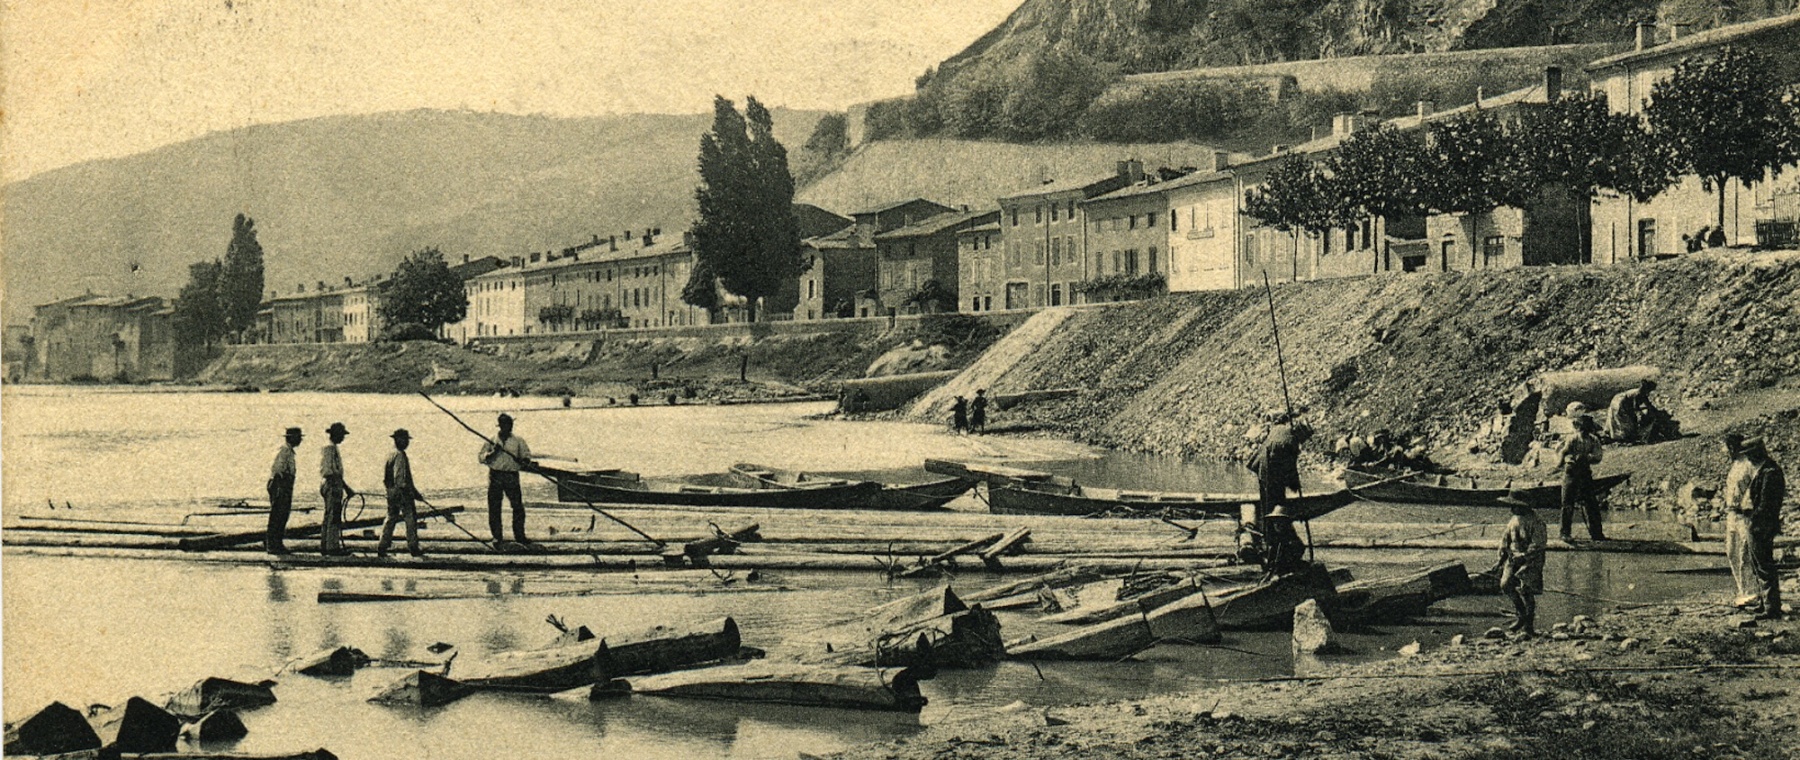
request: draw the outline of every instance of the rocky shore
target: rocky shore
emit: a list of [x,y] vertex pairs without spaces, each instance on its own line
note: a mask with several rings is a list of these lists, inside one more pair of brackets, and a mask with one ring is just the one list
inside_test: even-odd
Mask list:
[[1779,758],[1800,754],[1800,622],[1753,623],[1723,605],[1723,595],[1627,609],[1558,623],[1539,639],[1471,639],[1382,662],[1348,665],[1311,662],[1295,677],[1222,682],[1215,688],[1151,699],[1044,710],[1020,706],[953,719],[903,741],[854,749],[839,757],[908,760],[956,758],[1183,758],[1206,757],[1381,759],[1558,757],[1633,760],[1656,758]]

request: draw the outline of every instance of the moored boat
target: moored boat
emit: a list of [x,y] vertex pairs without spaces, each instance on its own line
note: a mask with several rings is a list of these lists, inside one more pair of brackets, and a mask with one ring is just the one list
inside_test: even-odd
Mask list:
[[678,482],[612,477],[590,477],[590,473],[547,467],[539,467],[557,483],[558,501],[670,506],[829,509],[851,508],[882,488],[880,484],[869,482],[854,482],[803,489],[741,488]]
[[[1352,469],[1345,471],[1343,479],[1358,497],[1366,500],[1393,503],[1505,507],[1499,500],[1513,491],[1535,508],[1542,509],[1554,508],[1560,506],[1560,484],[1542,483],[1527,486],[1517,485],[1509,481],[1480,480],[1465,476],[1421,474],[1401,479]],[[1594,479],[1595,494],[1604,494],[1627,481],[1631,474],[1623,473]]]
[[[862,502],[854,504],[854,508],[881,510],[927,510],[938,509],[967,492],[976,484],[974,479],[950,477],[919,484],[893,484],[877,483],[878,489],[866,495]],[[747,487],[778,490],[809,490],[863,482],[740,462],[731,468],[731,473]]]
[[690,698],[918,713],[928,701],[917,688],[920,677],[912,668],[884,669],[848,666],[824,666],[789,663],[758,662],[750,664],[697,669],[631,680],[633,693],[680,698]]
[[[1238,515],[1241,504],[1258,502],[1257,493],[1182,493],[1085,487],[1074,483],[1064,484],[1053,481],[1016,481],[1008,485],[990,488],[987,495],[990,510],[997,514],[1092,516]],[[1349,489],[1293,497],[1287,504],[1289,512],[1301,520],[1316,518],[1351,503],[1355,498]]]

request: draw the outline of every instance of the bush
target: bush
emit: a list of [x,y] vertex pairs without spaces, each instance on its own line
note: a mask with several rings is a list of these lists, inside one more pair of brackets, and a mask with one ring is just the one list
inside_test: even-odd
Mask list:
[[384,329],[378,339],[381,342],[398,342],[422,340],[435,341],[439,338],[433,330],[420,323],[410,322],[391,326]]
[[1167,290],[1166,276],[1160,272],[1141,275],[1128,275],[1122,274],[1106,275],[1078,283],[1073,286],[1075,292],[1103,299],[1127,299],[1144,298],[1165,294]]
[[992,340],[996,332],[995,328],[984,319],[963,313],[926,314],[920,321],[917,338],[924,344],[958,347],[973,345],[985,345]]

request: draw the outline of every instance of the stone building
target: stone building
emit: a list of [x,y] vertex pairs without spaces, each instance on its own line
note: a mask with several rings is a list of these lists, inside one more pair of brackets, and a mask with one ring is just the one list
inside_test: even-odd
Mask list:
[[1054,295],[1065,302],[1072,285],[1086,280],[1084,230],[1080,205],[1082,201],[1115,191],[1145,178],[1141,161],[1119,161],[1113,174],[1066,181],[1052,181],[999,199],[1004,293],[1002,309],[1049,306]]
[[877,252],[877,297],[889,314],[932,313],[957,310],[959,302],[958,238],[962,231],[996,223],[999,211],[946,211],[876,235]]
[[36,352],[29,369],[30,379],[52,382],[82,381],[129,382],[168,380],[174,377],[175,351],[171,308],[161,297],[107,296],[89,294],[36,306],[31,326],[31,350]]

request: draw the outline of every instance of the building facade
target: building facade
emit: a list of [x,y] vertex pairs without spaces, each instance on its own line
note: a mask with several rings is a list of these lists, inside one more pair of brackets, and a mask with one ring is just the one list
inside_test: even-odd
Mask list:
[[105,296],[90,294],[36,306],[30,330],[35,356],[28,371],[31,379],[52,382],[82,381],[127,382],[170,380],[174,377],[175,350],[171,308],[161,297]]
[[1060,182],[1047,182],[1038,187],[999,199],[1004,288],[1002,309],[1050,306],[1053,294],[1061,294],[1064,302],[1073,286],[1087,279],[1082,202],[1120,189],[1144,178],[1141,161],[1119,161],[1114,174]]
[[982,312],[995,310],[995,303],[1004,304],[1003,263],[1001,259],[1001,225],[997,221],[963,229],[957,233],[958,251],[958,277],[959,311]]
[[1169,220],[1167,285],[1170,292],[1190,292],[1238,288],[1237,252],[1241,193],[1236,173],[1226,169],[1220,171],[1200,172],[1170,181],[1163,191],[1167,196]]
[[998,218],[998,211],[948,211],[876,235],[878,280],[877,295],[887,314],[931,313],[957,310],[960,302],[959,233],[995,223]]

